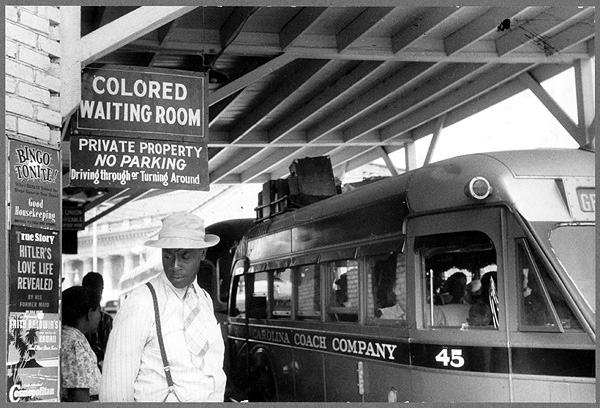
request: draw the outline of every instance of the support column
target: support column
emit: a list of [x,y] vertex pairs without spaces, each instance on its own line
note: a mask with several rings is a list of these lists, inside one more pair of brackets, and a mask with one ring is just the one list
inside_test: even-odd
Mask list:
[[445,114],[438,117],[431,142],[423,165],[426,165],[430,163],[438,141],[446,120],[446,114]]
[[118,256],[113,256],[112,260],[113,268],[112,284],[113,292],[110,299],[118,299],[120,295],[121,288],[120,288],[119,284],[121,277],[125,274],[124,266],[125,262],[124,260],[124,256],[120,255],[116,255]]
[[107,255],[103,260],[103,269],[102,274],[104,282],[103,298],[102,300],[104,304],[107,300],[111,300],[115,298],[113,295],[114,291],[113,283],[114,265],[115,256]]
[[416,151],[416,149],[414,141],[409,141],[404,145],[405,153],[406,171],[409,171],[417,168]]
[[136,264],[136,260],[137,256],[130,252],[128,252],[123,256],[124,260],[123,267],[123,273],[126,274],[130,272],[137,266]]
[[592,64],[591,59],[576,60],[574,66],[575,75],[576,93],[578,117],[578,126],[582,135],[584,135],[586,144],[593,142],[595,137],[595,133],[592,127],[595,115],[594,90]]
[[75,285],[74,281],[76,275],[81,276],[81,272],[83,268],[83,262],[79,260],[70,260],[65,263],[63,267],[62,273],[62,277],[64,280],[62,283],[62,289],[70,287]]
[[74,280],[74,284],[77,285],[81,285],[82,280],[83,278],[88,272],[93,271],[93,258],[89,257],[83,260],[82,270],[79,273],[75,275]]
[[585,145],[585,139],[579,128],[562,108],[538,82],[528,73],[524,73],[517,78],[531,91],[574,139],[581,145]]
[[80,35],[81,29],[81,6],[63,6],[60,8],[61,18],[61,28],[60,32],[61,46],[61,62],[60,75],[61,79],[60,110],[65,129],[67,128],[66,124],[79,105],[81,97],[81,39]]
[[383,146],[378,146],[376,149],[379,154],[384,161],[386,165],[392,176],[397,176],[398,172],[390,157],[388,153]]

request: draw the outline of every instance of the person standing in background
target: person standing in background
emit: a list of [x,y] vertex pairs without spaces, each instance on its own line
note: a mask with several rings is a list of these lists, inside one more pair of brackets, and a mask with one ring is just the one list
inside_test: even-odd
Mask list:
[[97,358],[84,335],[92,333],[96,330],[100,317],[100,305],[99,298],[96,293],[80,286],[73,286],[62,292],[62,321],[60,359],[61,393],[61,402],[87,402],[98,399],[100,380],[101,375],[97,363]]
[[[163,273],[151,280],[148,285],[143,285],[133,290],[122,305],[115,319],[114,327],[108,342],[102,376],[100,401],[105,402],[223,402],[226,378],[223,368],[224,344],[220,328],[214,315],[213,304],[209,294],[198,286],[197,275],[208,248],[219,243],[219,236],[205,233],[204,220],[190,213],[176,213],[164,218],[157,240],[147,241],[144,245],[162,249]],[[165,359],[160,355],[164,350]]]
[[[99,369],[102,370],[103,361],[109,336],[113,325],[113,320],[112,316],[100,310],[100,320],[96,331],[90,334],[86,335],[86,337],[92,349],[97,357]],[[82,278],[82,286],[97,294],[99,300],[101,299],[104,287],[104,284],[102,275],[96,272],[89,272]]]

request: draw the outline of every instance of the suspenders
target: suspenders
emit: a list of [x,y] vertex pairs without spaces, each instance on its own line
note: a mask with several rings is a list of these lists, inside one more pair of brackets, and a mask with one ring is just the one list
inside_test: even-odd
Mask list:
[[153,299],[155,315],[156,327],[157,335],[162,359],[167,382],[168,386],[168,392],[163,401],[164,403],[170,394],[173,393],[178,401],[181,402],[174,389],[174,383],[171,376],[170,367],[168,362],[163,340],[159,313],[157,296],[154,288],[150,282],[147,282],[146,284],[150,290]]

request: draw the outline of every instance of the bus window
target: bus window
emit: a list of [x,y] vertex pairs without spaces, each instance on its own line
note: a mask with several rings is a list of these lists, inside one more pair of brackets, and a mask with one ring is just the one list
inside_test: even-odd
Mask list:
[[273,308],[272,313],[273,317],[287,317],[291,316],[292,283],[291,278],[291,269],[287,268],[285,270],[273,272]]
[[333,320],[354,322],[358,321],[359,293],[358,264],[358,260],[346,260],[344,261],[338,261],[331,263],[332,281],[332,290],[330,300],[330,316]]
[[570,330],[581,331],[582,327],[572,312],[568,304],[540,258],[531,252],[525,240],[517,240],[517,266],[520,276],[517,280],[519,287],[519,327],[521,331],[553,331]]
[[496,251],[490,238],[482,232],[470,231],[463,232],[440,234],[415,238],[415,249],[420,255],[422,268],[423,308],[423,327],[439,326],[457,327],[473,329],[484,328],[499,328],[499,307]]
[[267,318],[267,304],[268,282],[268,272],[258,272],[256,273],[246,275],[248,280],[248,291],[250,295],[248,299],[248,318],[260,318],[262,319]]
[[392,254],[388,256],[384,256],[367,258],[367,269],[368,273],[367,277],[369,290],[367,296],[367,316],[371,319],[375,318],[380,322],[390,321],[395,322],[406,319],[406,262],[404,254]]
[[319,268],[315,265],[305,265],[295,269],[295,276],[297,295],[297,318],[304,319],[318,319],[321,315],[321,303],[320,296],[321,292],[320,287],[320,277]]
[[235,298],[231,300],[235,307],[230,308],[230,316],[235,317],[245,317],[246,308],[245,303],[246,299],[245,282],[244,275],[239,275],[234,278],[233,291]]
[[596,302],[596,274],[595,276],[596,244],[595,236],[596,230],[595,225],[562,225],[555,228],[551,231],[550,239],[553,251],[560,262],[564,267],[569,276],[582,294],[593,312],[595,312]]

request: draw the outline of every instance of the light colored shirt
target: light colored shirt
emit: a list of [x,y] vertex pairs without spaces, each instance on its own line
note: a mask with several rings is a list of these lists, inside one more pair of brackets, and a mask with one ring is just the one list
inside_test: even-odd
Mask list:
[[[109,402],[162,402],[167,395],[168,389],[156,331],[154,307],[151,294],[147,286],[143,285],[135,289],[126,299],[116,315],[106,351],[103,368],[100,395],[100,401]],[[205,322],[208,329],[205,334],[209,344],[208,350],[202,358],[190,353],[186,345],[183,322],[183,298],[186,288],[180,289],[174,287],[162,272],[158,277],[151,280],[157,294],[163,339],[176,394],[182,402],[223,402],[226,379],[223,369],[224,345],[220,328],[214,316],[214,309],[209,295],[194,282],[194,287],[199,295],[201,307],[209,309],[210,322]],[[167,401],[177,401],[171,394]]]
[[60,355],[61,379],[61,400],[65,401],[67,394],[66,388],[85,388],[89,389],[89,395],[98,395],[100,383],[100,371],[97,365],[97,358],[83,333],[76,328],[69,326],[62,326],[61,335],[61,351]]
[[394,306],[377,309],[381,312],[381,314],[380,318],[382,319],[405,320],[406,316],[405,312],[399,304],[395,304]]
[[467,322],[467,319],[470,308],[470,304],[460,304],[448,304],[439,306],[443,313],[446,318],[446,326],[461,326],[462,324]]

